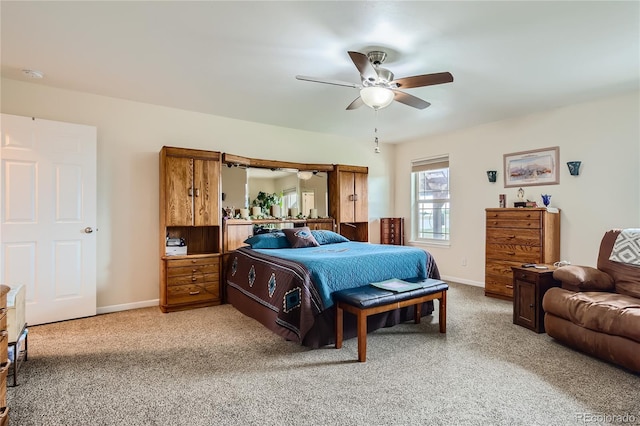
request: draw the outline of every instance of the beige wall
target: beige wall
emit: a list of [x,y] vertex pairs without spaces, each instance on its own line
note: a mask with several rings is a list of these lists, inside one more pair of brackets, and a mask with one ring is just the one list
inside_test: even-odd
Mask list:
[[[507,193],[508,206],[513,206],[517,188],[503,188],[503,154],[540,148],[560,146],[560,184],[554,185],[524,187],[526,198],[536,201],[541,205],[540,194],[547,193],[552,195],[551,205],[561,209],[561,258],[576,264],[595,265],[600,239],[606,230],[616,227],[640,227],[640,91],[624,95],[489,124],[399,145],[396,149],[395,215],[410,217],[410,160],[449,153],[452,191],[451,242],[450,247],[424,247],[434,255],[442,275],[459,282],[480,285],[484,283],[485,230],[484,208],[498,206],[498,194]],[[580,159],[582,163],[579,176],[570,176],[565,162]],[[498,170],[498,183],[489,183],[486,177],[486,170]],[[463,259],[467,259],[467,266],[462,266]]]
[[[248,157],[312,163],[337,163],[368,166],[370,170],[370,211],[373,218],[390,214],[391,199],[390,190],[393,165],[393,147],[383,146],[382,154],[375,155],[368,131],[363,131],[363,139],[359,140],[271,126],[77,92],[48,88],[37,84],[1,79],[1,113],[12,114],[96,126],[98,136],[98,230],[97,299],[98,311],[103,312],[157,304],[159,283],[158,248],[159,212],[159,178],[158,153],[163,145],[220,151]],[[371,241],[379,241],[379,231],[371,225]]]
[[[163,145],[222,151],[244,156],[296,162],[353,164],[369,167],[370,241],[379,242],[379,218],[394,215],[410,218],[409,170],[411,159],[446,153],[450,155],[453,194],[452,239],[450,248],[427,247],[436,259],[443,276],[471,284],[482,285],[484,280],[484,207],[498,207],[498,193],[506,193],[510,203],[515,197],[516,189],[504,189],[502,183],[502,157],[504,153],[560,145],[561,172],[559,185],[525,188],[527,198],[539,200],[540,193],[552,193],[552,205],[562,209],[562,259],[594,265],[601,233],[612,227],[640,227],[640,148],[638,92],[476,127],[395,146],[382,145],[382,154],[376,155],[367,131],[361,140],[288,129],[77,92],[48,88],[35,84],[2,79],[0,112],[96,126],[98,131],[98,312],[158,304],[158,152]],[[581,176],[571,177],[564,164],[570,160],[583,160]],[[498,184],[487,183],[485,170],[499,170]],[[467,267],[461,265],[463,257],[467,259]]]

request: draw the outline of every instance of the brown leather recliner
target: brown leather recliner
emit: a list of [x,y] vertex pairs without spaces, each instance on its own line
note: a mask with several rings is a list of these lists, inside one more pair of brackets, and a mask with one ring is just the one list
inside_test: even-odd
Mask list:
[[601,243],[597,264],[597,269],[583,266],[563,266],[554,271],[553,277],[562,283],[562,288],[552,288],[546,292],[543,301],[545,329],[548,335],[567,345],[635,372],[640,372],[640,266],[609,260],[615,241],[622,230],[612,230],[605,233]]

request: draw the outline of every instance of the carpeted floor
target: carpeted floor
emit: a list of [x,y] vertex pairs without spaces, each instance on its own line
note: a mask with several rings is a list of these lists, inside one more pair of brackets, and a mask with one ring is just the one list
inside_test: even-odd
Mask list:
[[376,331],[368,336],[367,363],[357,363],[357,340],[346,340],[343,349],[325,348],[312,350],[284,341],[229,305],[165,314],[152,307],[29,328],[29,360],[20,371],[19,386],[7,389],[12,425],[413,425],[437,424],[464,425],[562,425],[592,423],[640,424],[640,376],[566,348],[547,336],[512,324],[512,303],[485,297],[481,288],[453,284],[449,285],[447,335],[438,333],[437,312],[419,325],[409,323]]

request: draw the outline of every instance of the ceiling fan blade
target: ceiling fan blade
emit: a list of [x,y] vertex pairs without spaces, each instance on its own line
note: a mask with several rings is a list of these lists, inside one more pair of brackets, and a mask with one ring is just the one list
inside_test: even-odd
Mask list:
[[453,82],[453,77],[451,73],[447,72],[443,72],[441,73],[437,73],[413,76],[409,77],[401,78],[390,83],[392,84],[396,84],[398,88],[407,89],[405,88],[410,88],[427,86],[441,84]]
[[378,75],[374,67],[367,56],[361,53],[353,51],[348,51],[348,53],[354,63],[354,64],[360,73],[361,77],[371,82],[376,82]]
[[349,87],[354,88],[359,88],[362,87],[358,84],[346,82],[335,80],[324,79],[313,77],[298,75],[296,75],[296,79],[300,80],[320,83],[333,85]]
[[396,90],[394,90],[394,100],[404,104],[421,110],[426,108],[431,105],[430,103],[407,93]]
[[352,110],[360,107],[364,105],[364,102],[363,102],[361,97],[357,97],[346,109],[347,110]]

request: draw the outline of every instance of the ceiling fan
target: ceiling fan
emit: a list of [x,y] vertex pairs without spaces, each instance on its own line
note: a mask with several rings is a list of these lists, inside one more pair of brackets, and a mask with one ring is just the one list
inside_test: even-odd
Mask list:
[[394,79],[394,73],[380,66],[388,55],[382,51],[372,51],[366,54],[348,50],[349,55],[361,75],[361,84],[297,75],[295,79],[307,81],[349,87],[360,89],[360,96],[353,101],[346,109],[351,110],[358,108],[362,105],[366,105],[376,110],[386,107],[394,100],[417,109],[426,109],[431,103],[397,89],[404,89],[434,85],[453,82],[453,77],[451,73],[447,72],[436,73],[412,76],[398,79]]

